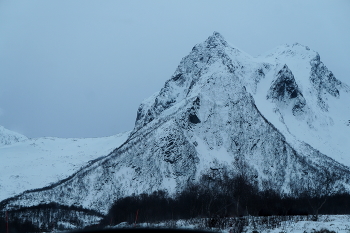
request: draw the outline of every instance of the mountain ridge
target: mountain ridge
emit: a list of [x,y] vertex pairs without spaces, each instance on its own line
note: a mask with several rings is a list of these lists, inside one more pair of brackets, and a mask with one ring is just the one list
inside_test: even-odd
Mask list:
[[[77,171],[88,163],[111,152],[116,147],[124,142],[129,134],[128,132],[108,137],[98,138],[62,138],[46,137],[30,139],[26,138],[24,140],[7,145],[0,146],[0,157],[2,162],[0,166],[0,201],[12,196],[17,195],[27,190],[37,189],[59,181],[68,177],[73,173]],[[12,131],[6,130],[8,134],[13,135]]]

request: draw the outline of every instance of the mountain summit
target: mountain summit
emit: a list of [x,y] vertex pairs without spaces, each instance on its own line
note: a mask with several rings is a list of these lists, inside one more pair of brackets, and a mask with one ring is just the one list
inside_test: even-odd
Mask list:
[[337,190],[348,190],[350,175],[348,153],[350,128],[348,124],[350,113],[349,99],[350,89],[347,85],[337,80],[321,61],[319,55],[307,47],[298,44],[281,46],[261,56],[253,57],[229,45],[219,33],[215,32],[206,41],[193,47],[192,51],[182,59],[175,72],[160,91],[144,101],[138,109],[135,126],[127,141],[108,155],[88,165],[67,179],[45,188],[30,191],[1,202],[3,208],[12,209],[54,202],[64,205],[80,206],[105,214],[115,200],[126,196],[159,190],[167,190],[171,195],[181,191],[189,181],[198,181],[202,175],[221,176],[226,170],[236,174],[244,171],[248,178],[262,190],[271,189],[284,194],[293,194],[304,188],[308,180],[325,178],[324,171],[331,171],[337,179]]

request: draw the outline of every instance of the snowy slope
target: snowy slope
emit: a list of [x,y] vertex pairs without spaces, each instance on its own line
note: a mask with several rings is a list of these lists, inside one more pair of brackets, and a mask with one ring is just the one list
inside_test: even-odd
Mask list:
[[[322,62],[318,53],[305,46],[298,44],[281,46],[265,54],[258,57],[257,60],[264,61],[269,64],[270,69],[258,85],[258,92],[253,96],[259,109],[269,121],[281,131],[298,150],[300,141],[307,143],[321,152],[341,163],[350,166],[350,106],[349,102],[350,96],[350,87],[336,79],[332,73]],[[295,98],[289,98],[289,100],[280,101],[276,101],[266,98],[268,91],[276,79],[276,75],[281,69],[286,64],[296,83],[299,94],[298,98],[302,99],[303,105],[300,109],[299,113],[293,112]]]
[[2,126],[0,126],[0,147],[6,145],[10,145],[10,144],[25,140],[27,139],[27,137],[18,133],[11,131],[7,129]]
[[[56,182],[69,176],[78,170],[89,161],[108,154],[113,150],[124,142],[130,133],[126,132],[112,136],[100,138],[56,138],[50,137],[30,139],[23,140],[19,142],[8,145],[4,145],[0,147],[0,201],[30,189],[40,188]],[[8,130],[2,130],[2,132],[6,132],[7,138],[17,134]],[[26,139],[23,135],[22,139]]]
[[[335,173],[337,189],[342,191],[350,189],[350,172],[346,158],[349,134],[346,124],[342,127],[343,114],[348,117],[348,105],[343,99],[349,99],[349,88],[334,77],[320,61],[316,53],[300,45],[279,47],[266,55],[253,57],[229,45],[220,34],[216,32],[205,41],[193,47],[192,51],[182,59],[175,72],[160,91],[143,102],[138,109],[135,126],[126,142],[107,156],[84,167],[68,179],[45,188],[29,191],[0,203],[4,208],[13,209],[45,203],[56,202],[60,204],[81,206],[105,214],[114,200],[125,196],[162,189],[166,189],[170,193],[181,191],[190,180],[198,180],[201,175],[221,176],[225,171],[235,174],[243,172],[261,189],[273,189],[281,193],[293,194],[305,188],[309,179],[320,180],[325,179],[324,169]],[[342,136],[335,136],[337,141],[330,139],[336,131]]]

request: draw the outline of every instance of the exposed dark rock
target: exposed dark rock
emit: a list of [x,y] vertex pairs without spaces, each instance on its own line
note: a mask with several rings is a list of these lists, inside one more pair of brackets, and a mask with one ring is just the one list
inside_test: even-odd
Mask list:
[[287,106],[291,103],[294,105],[292,109],[294,115],[301,114],[306,103],[305,99],[302,94],[295,80],[294,76],[288,66],[284,65],[282,69],[278,72],[277,77],[272,84],[267,95],[267,99],[270,99],[275,102],[284,102]]
[[329,105],[328,107],[327,100],[327,93],[332,96],[336,98],[339,98],[339,89],[343,86],[342,82],[336,79],[331,71],[329,71],[327,67],[320,61],[320,57],[317,53],[317,55],[315,58],[310,61],[311,68],[310,81],[313,85],[313,86],[316,90],[318,102],[317,102],[320,108],[324,111],[328,111]]
[[288,67],[287,65],[284,65],[282,69],[278,72],[277,77],[272,84],[270,88],[269,92],[267,96],[267,99],[271,99],[279,101],[288,101],[289,99],[296,98],[302,95],[294,78],[294,76],[291,71]]
[[194,124],[197,124],[201,122],[199,118],[194,114],[190,114],[189,117],[189,121]]

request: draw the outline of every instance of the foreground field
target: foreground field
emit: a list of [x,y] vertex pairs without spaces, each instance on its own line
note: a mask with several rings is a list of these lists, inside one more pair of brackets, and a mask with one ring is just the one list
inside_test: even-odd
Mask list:
[[121,223],[115,226],[110,226],[110,228],[141,228],[145,227],[150,228],[166,228],[189,229],[202,230],[229,233],[247,232],[252,233],[286,233],[290,232],[297,233],[313,233],[320,232],[325,233],[329,232],[344,233],[350,233],[350,215],[320,215],[318,221],[312,221],[312,216],[280,216],[258,217],[249,216],[240,218],[214,218],[208,219],[206,218],[186,220],[169,221],[156,223],[141,223],[135,224]]

